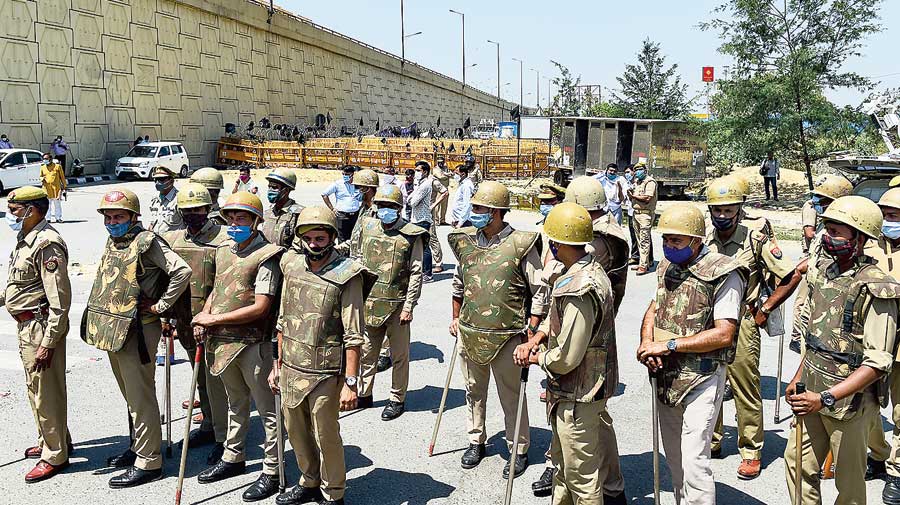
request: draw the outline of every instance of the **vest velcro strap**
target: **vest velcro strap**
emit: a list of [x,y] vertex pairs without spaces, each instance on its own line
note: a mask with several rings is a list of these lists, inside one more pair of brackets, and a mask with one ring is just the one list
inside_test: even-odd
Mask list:
[[858,369],[862,364],[863,359],[862,355],[855,353],[846,353],[832,350],[822,345],[817,337],[808,332],[805,339],[807,349],[811,350],[817,354],[825,356],[838,363],[847,365],[853,370]]

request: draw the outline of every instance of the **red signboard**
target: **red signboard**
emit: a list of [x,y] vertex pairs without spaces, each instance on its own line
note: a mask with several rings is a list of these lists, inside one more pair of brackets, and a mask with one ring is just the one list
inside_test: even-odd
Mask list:
[[714,67],[703,67],[702,72],[702,82],[714,82]]

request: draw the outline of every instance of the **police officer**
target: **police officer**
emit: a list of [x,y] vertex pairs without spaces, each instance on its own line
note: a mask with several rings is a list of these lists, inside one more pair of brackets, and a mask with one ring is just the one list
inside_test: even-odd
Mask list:
[[[465,469],[473,468],[481,462],[485,451],[485,406],[491,373],[497,382],[498,395],[504,413],[507,444],[511,451],[516,420],[520,373],[513,360],[514,348],[535,332],[547,309],[547,288],[541,281],[540,234],[515,230],[503,220],[510,207],[509,190],[496,181],[484,181],[472,199],[471,227],[454,230],[447,239],[459,265],[454,277],[452,291],[452,321],[449,332],[460,339],[459,354],[467,392],[469,445],[460,462]],[[515,457],[514,475],[519,476],[528,465],[529,429],[521,432]],[[529,426],[527,408],[523,405],[521,426]],[[503,471],[505,478],[509,473],[509,461]]]
[[250,401],[252,397],[265,431],[263,471],[254,484],[243,493],[243,501],[258,501],[274,495],[278,489],[277,434],[274,396],[267,382],[273,361],[271,344],[273,301],[280,292],[281,273],[278,264],[283,248],[267,242],[257,228],[264,215],[262,204],[257,196],[245,191],[240,191],[229,196],[221,211],[230,224],[227,230],[230,240],[217,247],[215,257],[215,278],[213,288],[201,313],[193,318],[194,334],[200,340],[206,340],[206,358],[211,374],[221,379],[228,399],[228,426],[222,459],[198,475],[198,483],[210,483],[243,474],[245,470],[245,441],[250,422]]
[[25,482],[32,483],[50,478],[68,466],[71,444],[67,428],[66,353],[66,336],[68,332],[68,315],[71,303],[71,288],[67,270],[68,254],[66,243],[59,234],[45,219],[49,206],[49,200],[43,189],[26,185],[9,193],[7,200],[7,222],[17,235],[16,245],[10,256],[7,286],[0,296],[0,305],[4,305],[17,323],[20,353],[23,363],[29,399],[36,423],[38,444],[25,450],[25,457],[40,460],[25,477]]
[[212,203],[209,215],[210,219],[221,225],[228,225],[220,213],[219,195],[224,188],[224,182],[222,174],[216,169],[212,167],[205,167],[197,170],[190,176],[190,181],[204,185],[209,192]]
[[468,153],[465,158],[465,165],[468,170],[469,177],[474,184],[477,189],[482,180],[482,175],[480,167],[476,167],[476,161],[474,155]]
[[[825,233],[821,237],[821,250],[816,267],[808,272],[809,292],[808,299],[809,323],[805,339],[806,348],[802,362],[786,390],[786,399],[804,425],[801,461],[796,460],[797,429],[792,430],[785,451],[786,481],[793,502],[795,494],[795,479],[798,472],[802,483],[802,504],[821,503],[819,471],[830,449],[835,456],[835,482],[841,503],[866,503],[866,442],[873,418],[879,414],[879,402],[876,383],[890,372],[894,359],[900,285],[875,264],[874,260],[863,252],[868,240],[878,240],[882,225],[882,215],[876,204],[861,196],[846,196],[834,200],[822,215]],[[803,381],[807,387],[806,393],[795,394],[797,383]]]
[[[446,164],[445,157],[439,154],[436,158],[436,165],[434,168],[433,175],[444,187],[448,189],[446,196],[438,201],[433,213],[434,223],[435,227],[448,224],[446,218],[448,208],[450,180],[453,174],[449,167]],[[439,266],[440,260],[435,255],[435,261]]]
[[613,295],[610,283],[601,265],[594,260],[584,247],[594,241],[592,219],[584,208],[574,203],[561,203],[548,214],[544,226],[554,258],[566,267],[553,286],[549,319],[544,320],[537,334],[540,338],[549,337],[547,347],[543,352],[524,343],[516,348],[515,362],[521,366],[538,365],[547,373],[549,413],[552,430],[551,455],[556,470],[554,482],[554,503],[625,503],[625,498],[608,500],[602,495],[607,472],[614,465],[606,459],[618,457],[612,420],[606,410],[607,399],[613,396],[618,383],[617,362],[615,350],[615,312],[612,306]]
[[140,222],[140,201],[134,193],[124,188],[114,188],[103,195],[97,211],[104,216],[104,224],[110,236],[103,251],[82,322],[82,337],[85,342],[107,352],[112,370],[127,404],[133,428],[131,446],[124,454],[108,459],[108,465],[114,467],[129,467],[127,471],[109,480],[110,488],[132,487],[161,478],[161,426],[154,379],[155,369],[150,353],[156,348],[161,336],[160,314],[168,311],[188,287],[192,269],[154,233],[144,229]]
[[665,210],[660,217],[658,231],[663,234],[664,258],[658,266],[656,298],[649,306],[644,317],[637,357],[657,378],[656,398],[660,431],[677,503],[694,505],[715,503],[715,483],[709,462],[714,420],[721,407],[726,365],[733,360],[737,330],[743,309],[745,283],[741,265],[732,258],[712,251],[702,243],[706,236],[704,217],[700,210],[688,203],[678,203]]
[[363,217],[374,217],[377,210],[373,203],[374,197],[379,185],[379,179],[377,173],[370,169],[362,169],[353,173],[351,183],[357,191],[361,202],[357,217],[351,233],[350,239],[336,245],[336,250],[342,254],[358,259],[358,253],[360,245],[358,242],[361,229],[359,223]]
[[297,217],[303,207],[290,198],[290,194],[296,187],[297,178],[294,170],[283,168],[277,168],[265,177],[268,182],[267,199],[271,205],[265,212],[264,220],[261,229],[262,235],[271,243],[288,249],[291,245],[293,240]]
[[646,166],[643,162],[639,162],[635,167],[633,188],[628,191],[628,197],[631,201],[633,209],[633,216],[638,243],[639,259],[638,265],[634,269],[637,275],[643,275],[649,272],[653,262],[651,231],[654,219],[658,195],[658,186],[656,181],[649,173]]
[[316,502],[328,505],[343,505],[346,482],[344,451],[338,419],[338,412],[356,409],[360,350],[363,341],[364,297],[375,278],[360,263],[342,256],[333,249],[339,229],[334,214],[324,206],[311,206],[301,211],[296,232],[298,243],[281,258],[284,280],[278,324],[279,359],[270,377],[271,388],[281,391],[285,425],[301,474],[299,485],[275,498],[278,505],[288,505]]
[[421,292],[422,278],[422,265],[427,231],[420,227],[409,223],[400,216],[402,198],[398,186],[383,186],[378,189],[373,201],[377,207],[377,218],[365,217],[360,218],[361,231],[359,260],[369,271],[378,272],[379,276],[366,300],[366,335],[362,350],[362,376],[363,388],[359,393],[358,408],[370,408],[373,404],[373,393],[377,361],[385,335],[389,339],[393,363],[392,380],[390,398],[381,415],[382,420],[389,421],[401,416],[405,410],[405,399],[409,378],[409,358],[410,324]]
[[152,176],[157,194],[150,202],[150,230],[158,234],[182,228],[183,224],[181,217],[178,212],[176,200],[178,191],[174,186],[174,173],[167,168],[160,166],[154,169]]
[[[197,345],[190,324],[193,317],[201,312],[213,287],[216,270],[215,257],[217,248],[228,240],[226,229],[210,218],[212,200],[208,191],[202,184],[191,182],[182,187],[177,196],[178,209],[185,223],[185,229],[167,232],[162,236],[170,246],[193,270],[189,289],[190,299],[190,310],[185,313],[175,313],[177,333],[180,341],[187,351],[192,365]],[[215,446],[208,458],[209,465],[221,460],[228,424],[227,401],[226,394],[220,378],[209,373],[208,367],[201,363],[204,372],[198,375],[199,404],[203,419],[199,429],[191,433],[187,443],[192,448],[214,442]]]
[[[800,274],[794,275],[794,265],[786,259],[777,244],[771,242],[764,233],[750,229],[741,223],[741,212],[744,200],[740,186],[734,178],[723,177],[712,181],[707,188],[707,203],[713,228],[706,238],[706,245],[713,252],[729,256],[739,262],[748,271],[745,305],[754,309],[745,311],[739,325],[735,361],[727,366],[727,376],[732,388],[737,412],[738,432],[738,446],[742,461],[737,471],[738,477],[745,480],[755,479],[761,471],[761,456],[764,439],[762,401],[759,369],[760,351],[760,332],[754,317],[757,307],[770,312],[777,306],[774,296],[763,306],[760,299],[764,285],[769,285],[772,278],[779,285],[784,280],[789,295],[800,281]],[[711,449],[714,457],[720,454],[723,435],[723,417],[720,411]],[[778,301],[783,301],[787,297],[782,295]]]

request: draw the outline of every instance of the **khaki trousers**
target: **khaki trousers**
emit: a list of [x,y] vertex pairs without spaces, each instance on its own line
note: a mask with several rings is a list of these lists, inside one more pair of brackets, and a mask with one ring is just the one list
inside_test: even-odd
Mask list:
[[363,387],[358,396],[371,397],[373,393],[377,363],[385,336],[389,340],[392,360],[391,373],[392,377],[390,397],[390,401],[403,403],[408,389],[409,373],[410,324],[400,324],[400,316],[401,310],[397,309],[382,326],[378,327],[367,326],[365,339],[362,348],[362,375]]
[[[222,460],[229,463],[243,462],[246,458],[245,449],[246,436],[250,423],[250,402],[251,396],[265,430],[263,474],[278,475],[277,452],[277,429],[274,396],[268,384],[268,376],[272,369],[273,363],[271,343],[267,341],[247,346],[219,375],[226,393],[228,410],[228,425]],[[207,353],[208,364],[213,354]]]
[[448,206],[449,198],[446,198],[439,203],[432,213],[433,218],[436,225],[442,224],[446,222],[446,218]]
[[558,402],[552,409],[551,418],[552,438],[550,451],[556,472],[554,476],[552,505],[602,505],[604,494],[619,495],[624,489],[624,481],[621,489],[610,492],[605,485],[613,476],[611,472],[616,471],[620,480],[619,459],[612,420],[606,409],[606,400],[589,403],[580,403],[568,401]]
[[343,383],[340,376],[333,376],[319,383],[296,408],[284,408],[284,424],[301,473],[299,485],[309,488],[320,488],[326,500],[336,501],[344,497],[346,485],[346,473],[343,444],[338,420],[340,403],[340,394]]
[[880,411],[876,409],[871,417],[871,425],[868,438],[868,446],[873,459],[886,462],[887,472],[890,476],[900,477],[900,366],[896,362],[889,376],[890,393],[892,408],[892,421],[894,425],[891,444],[886,441]]
[[[737,444],[742,459],[760,460],[764,441],[763,414],[759,367],[760,355],[760,335],[758,327],[749,315],[745,315],[741,321],[738,337],[735,359],[733,363],[727,366],[727,375],[732,387],[737,416],[738,434]],[[720,449],[723,437],[723,416],[721,408],[713,437],[712,449]]]
[[441,245],[437,233],[437,222],[435,217],[430,227],[429,234],[429,242],[428,246],[430,247],[432,255],[432,262],[433,266],[439,266],[442,268],[443,255]]
[[[802,462],[799,466],[802,480],[802,504],[822,504],[819,473],[830,449],[833,454],[835,467],[835,483],[838,493],[835,505],[863,505],[867,504],[865,475],[866,467],[866,441],[871,427],[872,417],[878,413],[877,403],[868,392],[858,411],[850,420],[837,420],[817,413],[804,416],[804,431],[801,443],[802,451]],[[795,493],[795,474],[798,468],[798,463],[795,458],[797,432],[796,427],[790,433],[784,455],[788,493],[793,504]]]
[[[199,364],[202,368],[201,373],[198,374],[198,383],[197,387],[201,411],[203,415],[203,421],[200,427],[200,431],[214,431],[216,443],[224,443],[227,434],[228,420],[228,413],[227,398],[224,387],[220,378],[212,375],[206,365],[205,360],[201,360]],[[186,349],[191,366],[195,366],[194,360],[196,352],[196,343],[191,347]]]
[[639,261],[639,267],[650,268],[651,232],[654,215],[650,213],[639,212],[635,211],[633,218],[635,226],[635,231],[638,239]]
[[687,394],[681,404],[674,407],[667,406],[657,399],[661,439],[670,473],[675,496],[676,505],[683,503],[690,505],[716,505],[715,483],[710,464],[711,441],[714,423],[721,406],[725,375],[725,368],[720,366],[716,372]]
[[[470,444],[484,444],[486,440],[485,425],[487,394],[491,374],[493,375],[498,391],[499,400],[504,414],[506,439],[508,448],[511,452],[517,412],[521,370],[513,361],[513,351],[520,342],[520,338],[514,337],[505,343],[495,358],[488,365],[480,365],[467,358],[463,345],[459,346],[460,367],[465,381],[468,412],[467,426]],[[518,452],[521,456],[527,454],[530,438],[527,405],[527,401],[523,406]]]
[[46,323],[36,319],[18,324],[19,350],[25,373],[25,379],[28,395],[38,434],[38,445],[41,449],[41,460],[53,465],[60,465],[68,460],[67,400],[66,377],[66,339],[61,339],[54,351],[50,367],[40,372],[31,372],[37,352],[45,333]]
[[140,335],[136,334],[129,335],[121,350],[114,352],[108,352],[108,359],[122,395],[126,401],[134,429],[131,449],[137,456],[134,466],[143,470],[154,470],[162,468],[162,460],[160,449],[162,437],[159,408],[156,394],[155,377],[156,366],[151,356],[161,337],[161,328],[159,320],[141,324],[143,337],[150,360],[146,363],[141,363],[138,342]]

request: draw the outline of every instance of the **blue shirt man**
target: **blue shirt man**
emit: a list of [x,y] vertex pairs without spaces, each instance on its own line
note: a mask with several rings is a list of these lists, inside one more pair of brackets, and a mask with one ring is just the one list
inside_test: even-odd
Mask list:
[[5,135],[0,135],[0,149],[10,149],[14,148],[14,147],[13,143],[9,140],[7,136],[4,134]]
[[[328,207],[337,212],[352,213],[356,213],[360,208],[361,204],[358,198],[358,192],[351,183],[353,170],[348,171],[344,171],[342,178],[331,184],[322,194],[323,199]],[[330,195],[334,195],[335,201],[333,205],[330,200]]]

